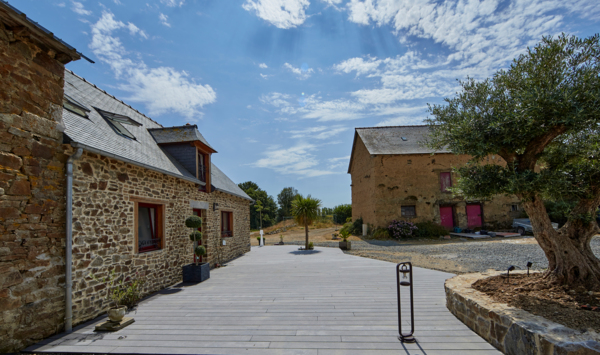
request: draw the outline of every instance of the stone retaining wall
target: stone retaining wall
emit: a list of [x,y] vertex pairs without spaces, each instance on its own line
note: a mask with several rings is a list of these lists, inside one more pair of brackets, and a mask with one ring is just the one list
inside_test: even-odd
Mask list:
[[500,272],[490,272],[461,275],[447,280],[445,284],[447,307],[456,317],[498,349],[508,355],[585,355],[600,354],[600,336],[592,332],[585,333],[571,329],[538,316],[533,315],[523,310],[493,301],[489,296],[472,288],[472,284],[480,279],[500,274]]

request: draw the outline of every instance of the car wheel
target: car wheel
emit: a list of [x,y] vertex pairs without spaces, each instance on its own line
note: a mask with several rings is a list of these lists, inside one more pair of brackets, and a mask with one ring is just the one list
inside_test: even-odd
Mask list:
[[517,229],[517,233],[521,234],[519,235],[523,235],[525,234],[525,230],[524,227],[518,227]]

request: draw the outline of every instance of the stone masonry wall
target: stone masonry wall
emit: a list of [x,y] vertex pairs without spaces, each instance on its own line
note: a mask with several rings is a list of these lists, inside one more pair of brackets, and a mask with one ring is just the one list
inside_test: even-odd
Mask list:
[[[221,192],[203,193],[193,183],[102,156],[84,152],[83,156],[74,164],[74,205],[73,210],[74,224],[73,229],[74,291],[73,295],[74,309],[74,323],[79,323],[105,312],[109,304],[104,298],[106,293],[105,286],[89,277],[90,272],[100,279],[109,275],[112,270],[125,277],[139,277],[145,280],[144,293],[148,294],[182,281],[182,266],[193,261],[193,244],[189,239],[190,229],[185,227],[184,220],[192,214],[191,200],[207,202],[210,207],[206,212],[203,244],[207,247],[208,256],[203,259],[214,265],[217,258],[215,241],[220,242],[220,218],[222,210],[232,211],[234,218],[234,237],[226,238],[226,245],[217,247],[222,250],[222,262],[226,261],[250,251],[249,216],[249,201]],[[147,198],[165,201],[165,234],[162,250],[136,254],[134,250],[134,203],[132,198]],[[219,206],[219,210],[212,211],[215,201]]]
[[[471,285],[480,279],[498,275],[502,272],[490,270],[484,273],[477,273],[460,275],[445,281],[446,303],[448,310],[470,328],[503,353],[509,355],[600,355],[600,340],[596,332],[571,329],[520,309],[496,302],[487,295],[472,288]],[[523,273],[526,271],[515,271],[512,273]]]
[[[520,205],[518,198],[511,196],[496,196],[490,200],[467,201],[460,197],[453,197],[450,192],[442,192],[440,186],[440,172],[450,172],[453,167],[464,165],[470,158],[465,155],[443,154],[383,155],[371,156],[366,153],[360,154],[359,144],[357,143],[352,175],[353,185],[353,219],[363,216],[364,222],[372,224],[376,227],[386,227],[393,219],[404,219],[401,215],[401,206],[416,206],[416,217],[409,220],[413,222],[431,221],[441,223],[439,211],[440,205],[453,205],[455,212],[455,223],[462,228],[467,228],[466,204],[479,202],[482,206],[484,228],[499,229],[507,227],[521,212],[512,210],[512,205]],[[366,166],[372,169],[363,168],[361,172],[354,172],[354,166]],[[496,157],[491,162],[503,163],[500,157]],[[454,183],[457,176],[452,176]],[[359,163],[359,158],[365,161]]]
[[56,130],[57,122],[61,122],[64,66],[53,58],[53,52],[49,50],[43,51],[28,39],[26,30],[20,29],[18,33],[8,29],[0,22],[0,314],[0,352],[16,351],[62,329],[64,322],[64,249],[65,227],[65,190],[66,182],[64,169],[66,157],[62,152],[62,134]]
[[375,179],[373,166],[374,162],[361,139],[357,139],[353,159],[352,167],[350,172],[352,181],[351,185],[352,197],[352,219],[355,220],[362,217],[365,223],[372,223],[376,220],[375,211],[375,199],[373,198],[376,191],[374,183]]

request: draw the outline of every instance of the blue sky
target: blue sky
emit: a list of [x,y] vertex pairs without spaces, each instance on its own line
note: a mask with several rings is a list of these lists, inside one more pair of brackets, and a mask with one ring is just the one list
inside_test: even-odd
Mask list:
[[301,193],[320,198],[327,207],[351,202],[350,177],[346,174],[355,127],[420,124],[427,116],[426,103],[438,103],[457,92],[457,79],[488,77],[545,35],[555,35],[564,31],[584,38],[598,32],[600,20],[600,0],[588,0],[286,0],[9,0],[11,4],[95,61],[93,65],[83,60],[66,65],[70,69],[166,126],[194,123],[218,152],[212,160],[237,183],[252,180],[274,197],[286,186],[295,186]]

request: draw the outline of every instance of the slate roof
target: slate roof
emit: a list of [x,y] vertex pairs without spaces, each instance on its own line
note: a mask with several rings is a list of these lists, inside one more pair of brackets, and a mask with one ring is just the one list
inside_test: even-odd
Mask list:
[[358,138],[364,143],[368,151],[372,155],[393,155],[416,154],[451,153],[451,151],[445,149],[441,150],[433,150],[421,145],[420,142],[424,140],[429,131],[428,125],[420,125],[418,126],[396,126],[356,128],[355,133],[348,173],[350,173],[355,146]]
[[197,125],[183,125],[185,126],[180,126],[160,128],[152,128],[148,129],[150,133],[159,144],[164,143],[174,143],[189,142],[198,140],[216,152],[216,151],[207,141],[199,131]]
[[[176,177],[202,185],[206,185],[188,171],[173,157],[160,147],[148,130],[164,128],[160,124],[70,71],[65,69],[65,94],[89,109],[88,119],[63,109],[63,118],[66,128],[64,133],[72,140],[74,146],[93,152]],[[211,176],[211,184],[217,190],[250,200],[251,198],[212,163]],[[141,125],[123,125],[135,136],[135,140],[129,139],[117,134],[95,108],[105,111],[127,116]]]

